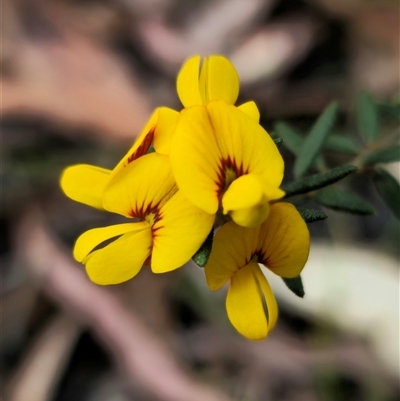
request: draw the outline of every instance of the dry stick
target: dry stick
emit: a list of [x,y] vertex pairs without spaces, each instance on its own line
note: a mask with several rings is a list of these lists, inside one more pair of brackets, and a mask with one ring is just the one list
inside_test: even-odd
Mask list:
[[52,399],[55,389],[67,363],[73,347],[77,339],[80,332],[80,328],[76,321],[66,315],[61,315],[54,318],[42,332],[33,345],[28,354],[24,359],[21,365],[12,378],[5,389],[6,399],[10,401],[48,401]]
[[39,280],[44,291],[58,303],[75,312],[82,320],[88,324],[119,364],[130,381],[140,385],[144,390],[164,401],[230,401],[227,396],[208,387],[196,381],[185,373],[170,350],[151,332],[144,325],[131,311],[127,311],[110,292],[89,282],[84,272],[77,268],[76,264],[56,245],[45,228],[39,213],[29,212],[20,225],[18,234],[19,250],[24,253],[31,271]]

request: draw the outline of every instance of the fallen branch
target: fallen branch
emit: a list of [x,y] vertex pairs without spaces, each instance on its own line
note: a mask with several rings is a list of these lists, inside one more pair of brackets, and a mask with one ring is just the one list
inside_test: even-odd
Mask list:
[[25,257],[30,272],[37,278],[42,289],[59,304],[69,310],[90,327],[121,368],[131,383],[163,401],[229,401],[226,396],[191,378],[181,367],[173,354],[132,312],[125,309],[111,293],[104,288],[92,284],[72,260],[60,249],[47,231],[39,212],[32,211],[27,213],[19,227],[17,238],[20,251]]
[[80,332],[80,327],[69,315],[61,315],[54,318],[39,335],[23,361],[6,387],[5,392],[8,401],[49,401],[53,399],[54,392],[67,364],[73,348]]

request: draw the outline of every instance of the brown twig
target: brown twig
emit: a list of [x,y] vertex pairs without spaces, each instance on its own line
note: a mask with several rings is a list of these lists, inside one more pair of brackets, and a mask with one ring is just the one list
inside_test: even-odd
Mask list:
[[48,401],[52,399],[54,390],[63,371],[66,363],[80,331],[79,325],[70,317],[66,315],[60,315],[53,319],[39,336],[19,368],[11,379],[5,391],[8,401]]
[[33,275],[38,279],[43,290],[58,303],[72,311],[92,329],[120,366],[128,379],[137,386],[161,400],[166,401],[228,401],[228,397],[194,380],[181,367],[175,357],[165,344],[144,326],[142,322],[132,313],[127,311],[110,292],[103,288],[92,284],[71,259],[64,254],[46,230],[39,212],[30,211],[23,220],[19,227],[17,239],[21,252],[26,256],[28,267]]

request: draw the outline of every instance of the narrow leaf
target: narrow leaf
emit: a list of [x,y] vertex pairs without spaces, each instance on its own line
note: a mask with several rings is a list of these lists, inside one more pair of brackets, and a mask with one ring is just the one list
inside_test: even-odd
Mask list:
[[373,99],[369,94],[364,92],[360,94],[357,100],[356,106],[356,110],[358,123],[358,127],[360,132],[367,142],[373,142],[378,136],[380,128],[379,123],[378,112],[377,107]]
[[302,298],[304,297],[305,293],[301,277],[300,275],[294,278],[282,278],[287,287],[296,295]]
[[319,191],[318,191],[314,198],[318,203],[325,207],[340,211],[361,215],[370,215],[375,213],[374,208],[366,201],[354,193],[341,191],[333,188],[325,188]]
[[392,118],[390,119],[400,120],[400,104],[396,103],[395,104],[381,103],[377,103],[378,110],[379,114],[385,117]]
[[275,130],[279,137],[283,139],[285,147],[293,153],[293,154],[298,155],[299,152],[303,143],[304,139],[295,129],[288,124],[284,122],[278,122],[275,126]]
[[316,209],[312,209],[300,207],[296,207],[304,221],[307,223],[310,223],[323,220],[327,218],[329,217],[322,211]]
[[328,135],[334,124],[338,111],[338,103],[332,103],[325,109],[312,128],[309,134],[304,141],[297,159],[296,159],[294,167],[294,173],[297,178],[305,174],[312,165],[323,145]]
[[352,155],[355,155],[359,153],[360,147],[356,141],[350,137],[344,135],[336,134],[330,134],[325,143],[325,148],[327,149],[336,151]]
[[283,139],[281,138],[274,138],[273,140],[278,148],[280,148],[280,147],[283,143]]
[[363,161],[365,166],[369,166],[374,165],[378,163],[388,163],[398,161],[400,160],[400,146],[395,146],[390,148],[379,150],[366,156]]
[[398,181],[389,173],[383,169],[375,169],[375,173],[373,177],[373,181],[379,193],[386,204],[396,217],[400,220],[400,185]]
[[305,193],[322,188],[326,186],[336,182],[353,173],[357,171],[357,167],[351,165],[347,166],[341,166],[333,169],[329,171],[323,173],[319,173],[302,178],[287,185],[282,188],[286,193],[285,198],[296,195]]
[[198,251],[196,252],[192,258],[192,259],[198,266],[203,268],[206,264],[210,255],[212,248],[213,238],[214,232],[213,234],[214,229],[212,229],[208,235],[204,242],[200,247]]

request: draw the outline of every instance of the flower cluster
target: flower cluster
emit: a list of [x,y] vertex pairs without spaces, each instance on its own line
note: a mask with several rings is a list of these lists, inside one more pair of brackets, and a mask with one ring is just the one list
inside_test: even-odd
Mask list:
[[163,273],[177,269],[189,261],[212,231],[216,231],[211,253],[205,268],[207,283],[213,292],[230,281],[226,302],[228,316],[234,327],[247,338],[256,340],[265,338],[274,326],[277,316],[276,301],[260,264],[283,278],[297,277],[306,263],[309,250],[309,235],[306,225],[297,210],[290,203],[276,202],[285,195],[280,188],[283,177],[284,163],[275,143],[259,123],[259,110],[253,101],[235,107],[239,91],[239,80],[237,72],[229,60],[221,56],[212,56],[203,60],[198,55],[189,59],[182,68],[177,78],[177,92],[184,107],[180,112],[164,107],[156,109],[143,131],[131,148],[112,171],[89,165],[75,165],[66,169],[61,178],[61,187],[69,198],[93,207],[126,216],[131,222],[88,230],[77,239],[74,249],[74,259],[84,264],[90,280],[101,285],[118,284],[134,277],[145,264],[155,273]]

